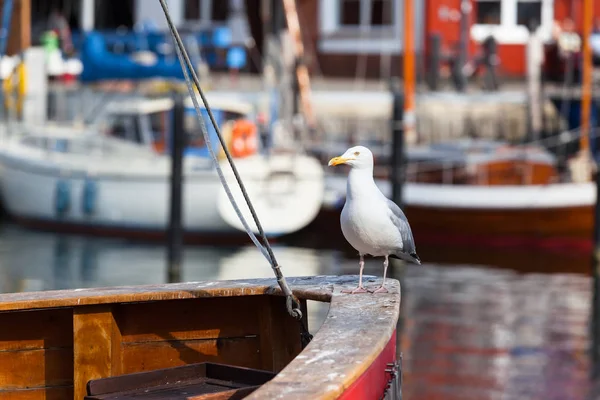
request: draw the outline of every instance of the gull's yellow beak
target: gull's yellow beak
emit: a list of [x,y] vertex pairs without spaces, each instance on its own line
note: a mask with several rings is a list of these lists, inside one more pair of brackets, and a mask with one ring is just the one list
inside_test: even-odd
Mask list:
[[330,160],[328,164],[328,166],[334,166],[342,164],[344,164],[351,159],[347,158],[344,157],[340,156],[338,156],[340,157],[335,157]]

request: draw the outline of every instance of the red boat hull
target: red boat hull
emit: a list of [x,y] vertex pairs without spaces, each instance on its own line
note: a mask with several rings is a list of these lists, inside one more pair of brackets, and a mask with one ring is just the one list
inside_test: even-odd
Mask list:
[[388,367],[387,364],[396,362],[396,345],[397,335],[395,329],[392,336],[384,349],[369,367],[339,398],[342,400],[357,400],[378,399],[382,398],[388,383],[391,378],[390,374],[385,371]]

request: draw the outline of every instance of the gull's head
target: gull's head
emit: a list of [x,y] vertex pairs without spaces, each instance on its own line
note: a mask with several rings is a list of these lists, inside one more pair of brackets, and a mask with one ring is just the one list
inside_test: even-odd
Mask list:
[[373,168],[373,156],[370,150],[363,146],[355,146],[350,148],[342,155],[331,159],[328,164],[330,166],[334,166],[344,164],[350,165],[353,168],[364,169]]

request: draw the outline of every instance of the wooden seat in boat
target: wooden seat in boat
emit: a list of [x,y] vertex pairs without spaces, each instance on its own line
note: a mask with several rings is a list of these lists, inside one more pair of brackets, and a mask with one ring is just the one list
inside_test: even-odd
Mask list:
[[241,399],[250,394],[260,386],[270,380],[276,373],[271,372],[211,363],[200,363],[190,365],[131,374],[108,378],[93,380],[88,383],[86,400],[125,400],[129,399],[146,400],[152,399],[191,400]]
[[[186,283],[0,294],[0,397],[15,400],[34,400],[85,399],[89,381],[91,389],[103,379],[201,363],[215,363],[270,372],[276,375],[266,383],[256,381],[246,382],[247,399],[266,399],[283,397],[287,399],[381,398],[397,377],[396,369],[396,326],[399,314],[400,288],[398,281],[391,279],[386,282],[390,294],[341,294],[342,289],[356,287],[358,276],[317,276],[288,278],[289,285],[301,303],[306,324],[308,300],[330,303],[327,316],[310,344],[302,350],[300,324],[287,314],[284,297],[274,279],[190,282]],[[366,287],[380,285],[380,278],[364,277]]]

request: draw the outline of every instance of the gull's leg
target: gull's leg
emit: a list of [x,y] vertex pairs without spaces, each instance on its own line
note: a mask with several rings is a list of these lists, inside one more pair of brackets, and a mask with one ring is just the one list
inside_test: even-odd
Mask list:
[[359,277],[359,283],[357,288],[355,289],[343,289],[342,292],[345,293],[357,294],[358,293],[365,293],[368,291],[363,287],[362,282],[362,277],[364,266],[364,258],[363,254],[360,254],[360,259],[359,264],[360,268]]
[[388,293],[388,291],[385,287],[385,282],[386,274],[389,262],[388,255],[386,255],[385,258],[383,265],[384,267],[383,277],[382,284],[379,288],[374,291],[373,293]]

